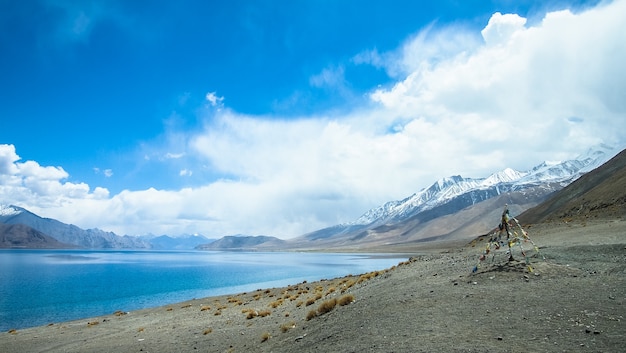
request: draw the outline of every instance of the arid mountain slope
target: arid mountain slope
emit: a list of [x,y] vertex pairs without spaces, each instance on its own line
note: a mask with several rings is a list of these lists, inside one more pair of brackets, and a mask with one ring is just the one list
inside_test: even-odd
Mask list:
[[13,248],[44,249],[74,248],[75,246],[62,243],[51,237],[23,224],[6,224],[0,223],[0,248],[10,249]]
[[603,165],[588,173],[553,195],[543,203],[522,213],[518,218],[522,223],[539,223],[551,220],[567,218],[591,217],[596,218],[610,218],[623,217],[626,213],[626,149]]

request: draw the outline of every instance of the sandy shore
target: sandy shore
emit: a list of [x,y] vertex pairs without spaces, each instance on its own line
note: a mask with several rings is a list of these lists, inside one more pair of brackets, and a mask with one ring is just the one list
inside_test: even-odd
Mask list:
[[[482,263],[477,273],[470,273],[485,245],[483,240],[473,245],[403,249],[419,255],[392,268],[366,274],[224,296],[196,299],[170,306],[105,316],[9,332],[0,333],[0,352],[8,352],[448,352],[626,352],[626,220],[584,221],[533,226],[528,229],[531,237],[539,247],[538,255],[529,244],[523,244],[529,251],[534,272],[530,272],[523,261],[508,262],[503,250],[496,252],[493,263],[490,258]],[[519,261],[523,258],[513,251]]]

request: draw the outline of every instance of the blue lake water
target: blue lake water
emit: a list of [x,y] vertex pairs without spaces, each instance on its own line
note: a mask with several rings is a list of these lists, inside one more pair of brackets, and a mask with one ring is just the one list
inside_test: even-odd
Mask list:
[[62,250],[0,250],[0,331],[30,327],[108,314],[119,310],[128,311],[170,304],[192,299],[225,294],[232,294],[323,279],[327,279],[385,269],[404,261],[407,257],[381,257],[368,254],[205,252],[201,251],[107,251]]

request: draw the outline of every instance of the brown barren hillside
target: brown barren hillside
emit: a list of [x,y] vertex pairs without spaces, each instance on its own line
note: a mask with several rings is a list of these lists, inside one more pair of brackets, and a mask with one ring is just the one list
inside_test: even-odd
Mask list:
[[4,224],[0,223],[0,248],[12,248],[47,249],[75,248],[75,246],[62,243],[51,237],[23,224]]
[[567,218],[590,218],[608,218],[623,217],[626,213],[626,149],[603,165],[584,175],[541,204],[522,213],[518,218],[522,223],[540,223],[546,221]]

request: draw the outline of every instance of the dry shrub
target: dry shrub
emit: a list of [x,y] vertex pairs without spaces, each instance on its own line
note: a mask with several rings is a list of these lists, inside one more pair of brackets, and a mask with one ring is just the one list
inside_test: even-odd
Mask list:
[[7,332],[10,334],[14,334],[13,335],[17,334],[17,330],[15,329],[11,329]]
[[283,304],[284,300],[282,299],[283,298],[279,299],[275,301],[270,303],[269,306],[273,308],[277,308],[279,306]]
[[94,326],[99,324],[99,322],[97,321],[92,321],[87,323],[88,327]]
[[271,311],[267,310],[261,310],[263,311],[259,311],[258,315],[261,317],[265,317],[271,315]]
[[329,312],[333,310],[337,304],[337,300],[336,298],[332,298],[323,302],[318,308],[318,312],[321,316],[322,315]]
[[302,301],[300,301],[296,303],[296,307],[300,307],[305,303]]
[[306,318],[307,322],[308,321],[316,317],[317,316],[317,312],[314,310],[310,310],[307,315]]
[[290,322],[282,324],[280,327],[280,328],[283,333],[288,331],[288,330],[292,329],[296,327],[296,323],[294,321],[290,321]]
[[213,332],[212,328],[206,328],[208,329],[204,330],[203,335],[205,335],[209,334]]
[[115,311],[114,314],[116,316],[122,316],[127,314],[128,313],[119,310],[117,311]]
[[330,287],[327,292],[326,295],[327,296],[335,292],[336,290],[336,288],[334,287]]
[[192,304],[188,304],[181,306],[181,308],[188,308],[192,307]]
[[352,279],[350,279],[343,284],[342,293],[354,286],[357,283]]
[[218,309],[214,314],[214,316],[218,316],[221,315],[221,310]]
[[247,319],[251,319],[256,317],[257,315],[258,317],[258,312],[254,310],[250,310],[252,311],[248,311],[246,318]]
[[137,332],[142,332],[146,329],[143,327],[139,327],[137,330]]
[[261,335],[261,342],[264,342],[270,339],[271,337],[270,333],[268,332],[266,332]]
[[316,299],[314,298],[310,298],[306,301],[305,305],[308,306],[309,306],[315,303]]
[[173,308],[169,307],[165,310],[168,311],[173,311]]
[[207,311],[211,310],[211,307],[209,306],[204,305],[202,306],[201,307],[200,311]]
[[354,295],[350,294],[347,294],[338,299],[337,302],[338,305],[343,306],[347,305],[355,301],[355,299]]

